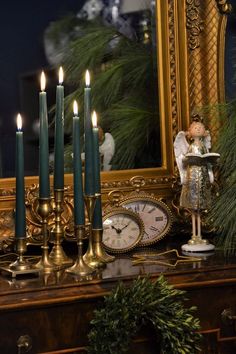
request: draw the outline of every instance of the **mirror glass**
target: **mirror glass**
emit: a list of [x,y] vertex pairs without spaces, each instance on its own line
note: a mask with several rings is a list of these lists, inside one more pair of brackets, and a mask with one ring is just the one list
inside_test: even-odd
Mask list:
[[[42,0],[37,7],[30,1],[14,1],[2,3],[1,20],[2,40],[0,75],[0,93],[1,97],[0,114],[0,177],[13,177],[15,173],[15,144],[16,116],[18,112],[22,112],[23,122],[25,157],[25,176],[38,175],[38,95],[40,88],[39,80],[42,69],[45,71],[47,79],[47,95],[49,108],[55,104],[55,89],[58,81],[57,71],[60,64],[65,62],[65,89],[65,93],[70,96],[66,102],[65,133],[65,142],[67,154],[65,172],[71,172],[71,148],[72,98],[78,98],[82,116],[83,109],[80,97],[84,84],[82,75],[75,76],[77,68],[83,72],[82,64],[91,68],[92,105],[98,114],[101,128],[101,152],[104,170],[161,167],[161,154],[158,111],[157,66],[156,39],[156,18],[155,0],[60,0]],[[83,55],[73,56],[81,39],[91,35],[94,53],[90,58],[91,51],[84,49]],[[49,115],[50,131],[50,147],[53,157],[53,112]],[[80,66],[73,67],[73,63],[80,63]],[[111,144],[114,148],[111,155]],[[101,37],[103,28],[105,32]]]
[[231,101],[229,100],[235,99],[236,93],[236,40],[235,42],[236,36],[236,0],[231,0],[230,3],[232,6],[232,10],[227,16],[227,20],[225,40],[225,93],[226,101]]

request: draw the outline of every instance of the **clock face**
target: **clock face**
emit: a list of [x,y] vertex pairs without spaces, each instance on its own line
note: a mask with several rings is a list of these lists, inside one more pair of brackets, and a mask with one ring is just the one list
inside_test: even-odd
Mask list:
[[141,239],[143,235],[143,227],[142,220],[134,213],[123,208],[118,209],[120,210],[114,210],[108,214],[104,216],[103,227],[103,237],[102,241],[104,245],[108,250],[119,253],[120,252],[128,251],[135,247]]
[[152,244],[164,237],[169,230],[171,225],[171,215],[169,210],[167,206],[163,203],[151,197],[146,197],[140,198],[142,197],[132,198],[123,202],[122,205],[129,210],[131,210],[138,214],[142,220],[144,224],[144,234],[142,239],[139,245],[144,246]]

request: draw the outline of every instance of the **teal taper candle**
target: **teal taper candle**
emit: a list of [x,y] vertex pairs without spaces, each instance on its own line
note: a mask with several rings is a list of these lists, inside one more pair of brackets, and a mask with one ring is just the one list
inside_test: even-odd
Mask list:
[[74,221],[75,225],[84,225],[85,222],[84,207],[83,184],[82,181],[82,164],[81,160],[80,137],[80,120],[78,116],[78,106],[75,100],[73,108],[74,112],[73,123],[73,168],[74,190]]
[[22,239],[26,237],[26,222],[25,199],[24,176],[24,153],[23,140],[22,123],[21,115],[18,113],[17,120],[17,127],[18,131],[16,133],[16,202],[15,225],[15,237],[18,239]]
[[[93,128],[93,133],[94,155],[94,187],[95,193],[101,194],[100,170],[100,162],[99,143],[99,139],[97,123],[97,116],[95,111],[94,111],[92,116]],[[101,196],[100,194],[95,204],[95,207],[93,217],[93,221],[92,223],[93,229],[102,229],[103,225],[102,218],[102,209]]]
[[93,195],[94,193],[94,170],[93,141],[92,122],[91,117],[90,96],[91,92],[90,83],[90,78],[88,70],[86,72],[86,86],[84,90],[84,122],[85,144],[85,195]]
[[39,198],[50,198],[50,190],[49,169],[49,158],[48,135],[48,124],[47,103],[47,99],[45,89],[46,84],[46,80],[44,72],[42,72],[41,77],[41,91],[39,94],[39,117],[40,123],[39,146]]
[[63,80],[63,71],[60,66],[59,75],[59,85],[57,85],[56,94],[56,105],[55,128],[55,133],[54,137],[55,141],[54,154],[54,189],[64,189],[64,87],[62,86]]

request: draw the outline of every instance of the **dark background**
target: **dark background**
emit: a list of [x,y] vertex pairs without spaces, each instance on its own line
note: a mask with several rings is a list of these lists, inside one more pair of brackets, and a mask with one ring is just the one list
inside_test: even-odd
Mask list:
[[[0,21],[0,41],[1,45],[0,52],[0,150],[1,154],[0,163],[0,176],[5,177],[14,176],[16,116],[18,112],[22,112],[24,137],[26,141],[25,148],[25,175],[33,175],[37,174],[37,160],[36,155],[28,155],[27,145],[31,144],[36,146],[32,130],[32,117],[29,118],[27,110],[27,97],[29,97],[29,107],[33,104],[38,105],[38,93],[40,89],[40,74],[43,69],[50,69],[44,53],[43,35],[50,22],[61,18],[69,13],[77,13],[83,4],[85,0],[43,0],[39,1],[25,0],[10,0],[1,2]],[[49,75],[47,82],[50,87],[54,79],[53,75]],[[48,92],[49,100],[54,95],[55,87],[53,87],[53,92]],[[34,107],[37,113],[38,108]]]

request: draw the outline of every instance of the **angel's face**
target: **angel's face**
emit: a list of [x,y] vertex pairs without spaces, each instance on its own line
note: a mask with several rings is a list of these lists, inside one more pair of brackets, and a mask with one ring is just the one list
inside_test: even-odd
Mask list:
[[198,122],[194,122],[190,125],[189,129],[189,133],[192,138],[197,138],[205,136],[206,132],[205,127],[202,123]]

